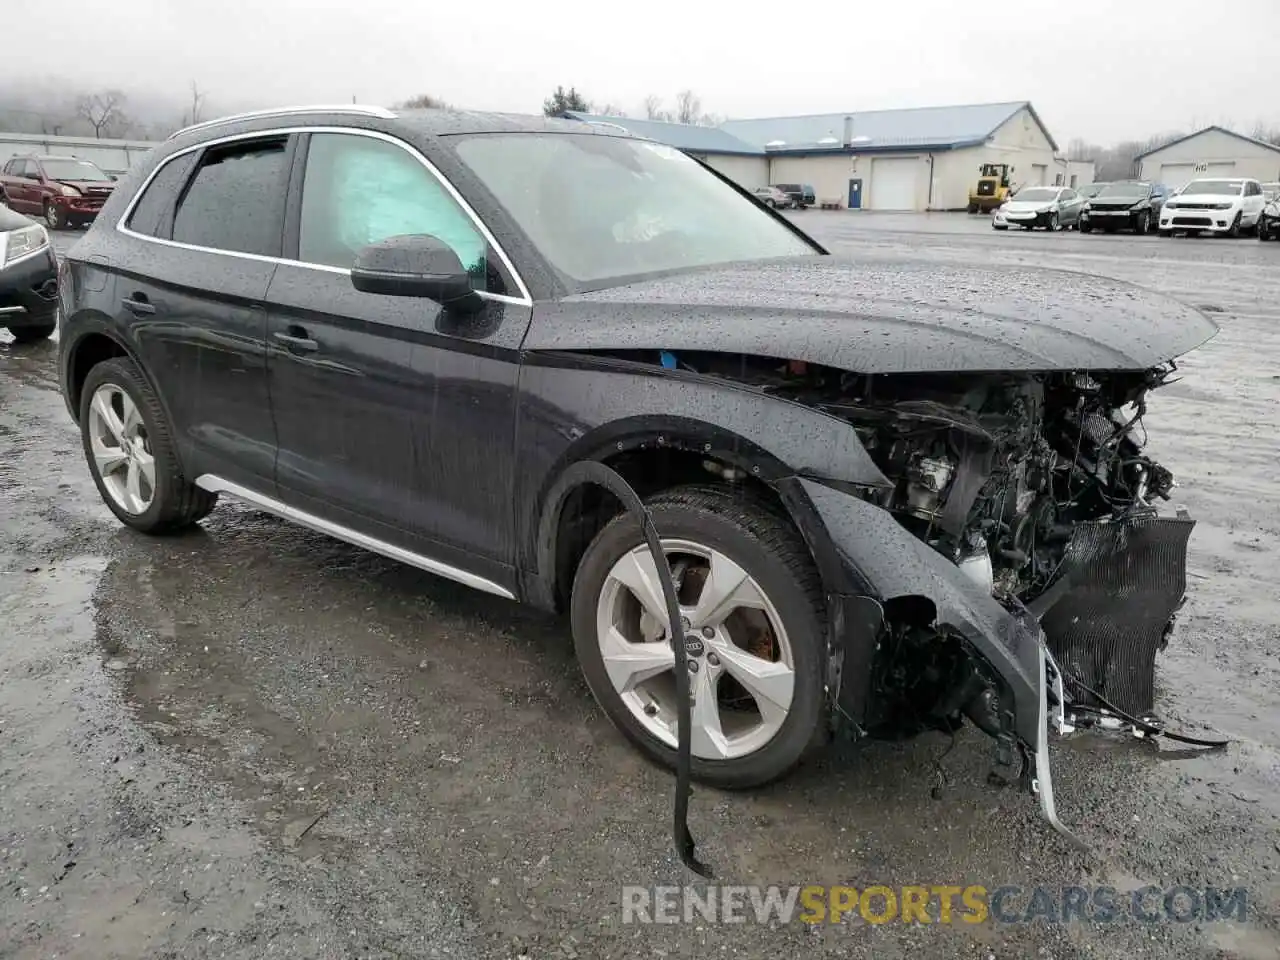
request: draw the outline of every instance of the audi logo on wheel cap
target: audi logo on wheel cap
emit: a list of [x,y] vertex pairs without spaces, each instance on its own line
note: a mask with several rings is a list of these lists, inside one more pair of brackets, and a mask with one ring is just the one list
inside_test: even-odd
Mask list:
[[705,648],[702,640],[694,636],[687,636],[685,639],[685,648],[686,654],[690,657],[698,657],[702,655]]

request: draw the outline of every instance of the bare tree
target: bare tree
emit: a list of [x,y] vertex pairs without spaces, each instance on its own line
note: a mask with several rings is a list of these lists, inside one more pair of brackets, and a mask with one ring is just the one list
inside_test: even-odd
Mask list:
[[121,128],[127,125],[123,107],[127,97],[119,90],[109,90],[102,93],[81,96],[76,99],[76,116],[84,120],[93,127],[95,138],[101,139],[105,131],[108,135],[117,128]]
[[627,113],[623,108],[611,102],[607,102],[597,107],[593,104],[591,112],[597,115],[605,116],[626,117]]
[[449,104],[439,98],[429,94],[419,94],[404,101],[396,105],[398,109],[449,109]]
[[671,113],[663,108],[661,98],[654,94],[650,94],[643,100],[643,106],[647,119],[653,120],[670,122],[673,119]]
[[190,85],[191,91],[191,105],[189,117],[190,124],[196,124],[202,121],[202,111],[207,97],[207,93],[202,93],[199,89],[196,81],[192,80]]
[[1251,135],[1254,139],[1280,146],[1280,126],[1260,120],[1255,122]]
[[685,124],[697,124],[702,116],[701,101],[692,90],[687,89],[678,93],[676,97],[676,109],[675,113],[677,122]]

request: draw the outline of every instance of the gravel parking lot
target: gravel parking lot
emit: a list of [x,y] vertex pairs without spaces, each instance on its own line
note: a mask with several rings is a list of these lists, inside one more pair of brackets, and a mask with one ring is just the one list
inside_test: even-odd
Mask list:
[[620,885],[686,882],[669,846],[671,777],[645,763],[608,724],[579,679],[566,626],[226,502],[194,534],[156,541],[123,530],[99,500],[56,387],[54,343],[19,348],[0,338],[0,958],[130,958],[671,957],[1280,958],[1280,605],[1275,568],[1280,556],[1280,246],[1255,241],[993,232],[986,217],[803,212],[794,217],[838,253],[896,253],[929,261],[1032,264],[1118,278],[1161,289],[1213,313],[1223,332],[1183,364],[1184,379],[1156,393],[1147,422],[1156,456],[1180,477],[1180,499],[1199,520],[1191,545],[1192,597],[1158,672],[1161,714],[1191,735],[1218,731],[1236,740],[1225,752],[1078,735],[1053,748],[1060,814],[1099,854],[1076,853],[1042,823],[1030,797],[985,784],[991,742],[968,729],[942,762],[949,783],[932,798],[944,736],[839,749],[782,784],[744,796],[696,790],[691,828],[722,883],[1067,885],[1247,887],[1249,922],[885,925],[623,925]]

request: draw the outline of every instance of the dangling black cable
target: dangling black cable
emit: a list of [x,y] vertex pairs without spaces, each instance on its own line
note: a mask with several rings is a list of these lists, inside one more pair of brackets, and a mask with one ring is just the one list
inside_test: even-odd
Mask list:
[[607,488],[639,520],[660,581],[670,624],[671,641],[675,662],[678,728],[676,783],[673,824],[673,839],[682,864],[705,879],[713,876],[711,868],[697,860],[695,853],[696,846],[687,825],[691,770],[691,727],[690,682],[685,637],[676,589],[656,527],[649,512],[638,495],[617,472],[601,463],[593,461],[579,461],[566,471],[566,482],[579,478]]
[[[1228,745],[1232,742],[1226,739],[1216,740],[1201,739],[1174,733],[1137,718],[1118,708],[1099,693],[1086,685],[1070,674],[1063,671],[1063,678],[1097,700],[1109,712],[1147,734],[1154,737],[1158,736],[1190,745],[1214,748],[1220,748]],[[1087,706],[1075,705],[1074,710],[1101,715],[1102,711]]]

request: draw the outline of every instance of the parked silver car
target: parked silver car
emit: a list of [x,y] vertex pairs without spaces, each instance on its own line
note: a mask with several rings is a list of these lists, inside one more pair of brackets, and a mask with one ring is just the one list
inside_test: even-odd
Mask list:
[[1005,230],[1012,226],[1017,226],[1027,230],[1039,227],[1054,231],[1077,225],[1084,200],[1076,191],[1070,188],[1054,186],[1029,186],[1021,189],[1008,201],[995,211],[992,222],[993,229]]
[[793,201],[791,196],[774,186],[763,186],[753,189],[753,197],[772,208],[784,209],[793,206]]

